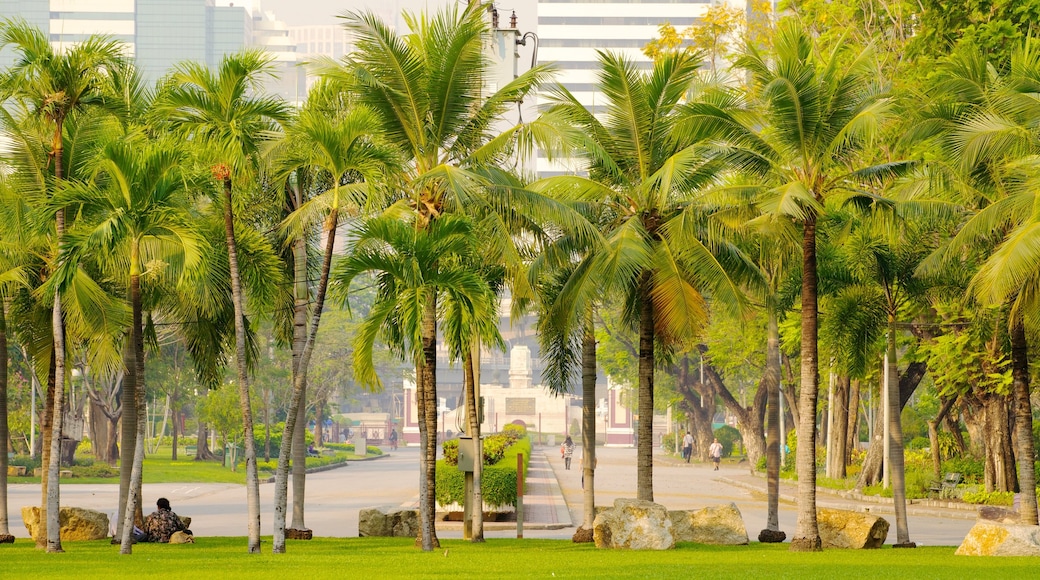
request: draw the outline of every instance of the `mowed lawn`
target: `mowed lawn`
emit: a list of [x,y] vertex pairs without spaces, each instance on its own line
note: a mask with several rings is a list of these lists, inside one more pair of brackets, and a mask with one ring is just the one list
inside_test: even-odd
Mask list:
[[442,548],[427,554],[414,547],[412,539],[354,538],[289,542],[287,555],[270,554],[270,538],[264,538],[262,555],[246,554],[246,539],[203,537],[194,545],[139,544],[132,555],[124,556],[110,542],[66,542],[64,554],[47,554],[34,548],[33,543],[20,539],[16,545],[0,545],[0,577],[5,578],[267,578],[447,578],[458,579],[539,578],[744,578],[839,579],[872,578],[888,580],[929,579],[1035,578],[1040,568],[1040,558],[954,557],[954,547],[931,547],[906,550],[884,549],[869,551],[833,550],[811,554],[789,552],[786,545],[753,544],[741,547],[712,547],[685,543],[673,550],[658,552],[609,551],[561,540],[534,540],[492,539],[479,546],[459,540],[442,540]]

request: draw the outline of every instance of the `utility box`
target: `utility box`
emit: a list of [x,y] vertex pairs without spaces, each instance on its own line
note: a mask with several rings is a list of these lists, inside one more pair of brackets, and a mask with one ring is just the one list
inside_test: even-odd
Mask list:
[[473,472],[476,459],[476,449],[475,440],[471,437],[458,437],[458,470],[462,472]]

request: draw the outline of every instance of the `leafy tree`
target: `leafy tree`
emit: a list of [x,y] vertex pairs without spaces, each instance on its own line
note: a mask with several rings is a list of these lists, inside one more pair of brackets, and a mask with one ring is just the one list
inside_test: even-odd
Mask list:
[[620,297],[626,324],[638,329],[638,376],[637,497],[653,501],[652,465],[655,351],[656,343],[668,346],[688,342],[707,321],[707,309],[703,293],[710,292],[714,300],[739,310],[744,300],[714,252],[724,251],[727,245],[709,235],[714,202],[698,195],[700,188],[713,183],[722,165],[705,143],[712,134],[711,124],[701,122],[703,110],[727,107],[729,100],[726,94],[705,90],[684,104],[694,86],[699,58],[694,54],[678,52],[665,55],[645,74],[624,56],[600,52],[600,89],[606,95],[608,114],[602,122],[561,86],[552,91],[550,112],[579,129],[581,137],[576,150],[587,159],[589,176],[556,176],[530,186],[535,190],[553,192],[557,197],[602,205],[604,214],[602,238],[577,267],[582,276],[597,277],[607,295]]
[[801,361],[797,463],[799,486],[798,527],[792,542],[792,550],[820,550],[815,502],[815,415],[818,392],[818,316],[816,227],[821,216],[826,214],[827,204],[858,192],[861,182],[891,171],[894,166],[864,167],[863,152],[868,149],[891,113],[891,106],[872,82],[871,57],[869,51],[846,60],[846,51],[840,48],[826,55],[819,55],[809,34],[796,20],[784,20],[779,25],[772,52],[767,53],[750,44],[738,64],[752,75],[756,92],[765,106],[764,119],[768,125],[761,131],[731,137],[749,152],[748,162],[770,176],[769,182],[777,184],[764,190],[760,206],[769,219],[791,220],[802,228]]
[[123,513],[121,553],[131,553],[134,512],[139,509],[146,419],[145,413],[144,300],[142,292],[142,278],[170,275],[175,279],[197,267],[201,257],[201,240],[193,227],[181,167],[186,158],[185,152],[169,139],[148,141],[140,137],[128,136],[113,140],[104,148],[96,162],[94,180],[71,184],[55,194],[54,203],[58,208],[75,210],[86,217],[80,226],[70,232],[65,243],[66,257],[56,275],[66,279],[80,266],[87,251],[112,277],[119,278],[128,272],[127,295],[132,315],[128,351],[131,355],[127,367],[133,366],[122,388],[131,392],[136,410],[136,436],[126,504],[119,509]]
[[[100,103],[106,82],[120,65],[124,48],[120,43],[100,36],[91,36],[67,50],[57,51],[43,32],[22,20],[9,20],[0,24],[0,48],[12,47],[17,54],[17,63],[0,77],[0,99],[15,101],[43,123],[51,133],[46,153],[51,163],[54,183],[59,184],[65,179],[65,123],[85,108]],[[66,363],[65,334],[61,291],[54,291],[52,317],[55,386],[48,388],[44,432],[44,459],[47,465],[46,476],[42,482],[41,531],[36,543],[41,544],[45,539],[48,552],[63,552],[59,535],[58,511],[60,494],[58,479]],[[67,226],[65,212],[59,209],[54,218],[55,227],[51,254],[52,270],[58,267],[58,251]]]
[[[325,74],[342,82],[357,102],[375,112],[383,138],[400,153],[402,161],[388,180],[400,196],[387,215],[410,209],[405,215],[416,228],[428,230],[449,213],[462,213],[487,219],[487,259],[504,265],[517,296],[529,292],[521,275],[523,265],[512,238],[525,226],[534,225],[529,216],[552,217],[557,224],[566,217],[561,207],[520,188],[518,182],[499,167],[514,153],[517,137],[546,132],[518,126],[500,132],[493,127],[503,114],[545,78],[548,67],[535,67],[489,96],[482,82],[488,63],[484,57],[485,22],[482,9],[474,4],[464,10],[451,7],[432,17],[405,16],[410,35],[401,37],[375,15],[353,13],[347,16],[347,27],[355,36],[357,49],[341,67],[338,63],[324,67]],[[439,292],[431,290],[420,292],[425,312],[422,333],[426,358],[417,370],[422,468],[420,505],[423,550],[432,550],[437,543],[433,522],[435,502],[436,352]],[[436,263],[421,266],[437,272]]]
[[222,183],[222,203],[234,315],[236,369],[244,431],[248,513],[248,545],[250,553],[260,553],[260,525],[259,484],[256,462],[256,452],[252,437],[253,425],[247,364],[247,344],[244,299],[239,263],[240,258],[236,235],[233,191],[236,183],[241,187],[249,187],[252,166],[265,131],[272,129],[275,122],[286,118],[286,104],[277,99],[257,94],[263,77],[272,73],[271,58],[255,50],[224,57],[215,72],[198,63],[182,63],[172,77],[176,84],[164,93],[157,111],[175,130],[191,139],[212,162],[213,176]]

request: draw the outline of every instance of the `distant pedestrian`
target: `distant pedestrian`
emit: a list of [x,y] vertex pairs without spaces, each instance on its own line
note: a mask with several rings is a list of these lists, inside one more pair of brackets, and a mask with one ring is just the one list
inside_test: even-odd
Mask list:
[[396,450],[398,446],[398,435],[396,429],[392,427],[389,437],[390,444],[392,450]]
[[722,451],[722,446],[716,437],[713,442],[709,448],[709,455],[714,465],[714,470],[718,472],[721,459]]
[[692,455],[693,446],[694,440],[691,433],[687,431],[684,436],[682,442],[683,445],[682,452],[683,459],[688,463],[690,462]]
[[566,470],[570,470],[572,458],[575,446],[571,436],[568,435],[565,440],[561,448]]

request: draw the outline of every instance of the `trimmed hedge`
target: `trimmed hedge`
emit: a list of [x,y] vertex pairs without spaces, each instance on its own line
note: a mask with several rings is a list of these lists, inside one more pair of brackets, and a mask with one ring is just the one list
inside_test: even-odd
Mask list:
[[[355,452],[355,445],[352,443],[326,443],[325,446],[327,448],[345,452],[357,455]],[[367,446],[367,455],[382,455],[383,451],[379,447],[373,446]]]
[[[525,480],[529,463],[531,448],[530,439],[525,436],[505,449],[500,460],[493,464],[485,466],[482,472],[481,485],[484,505],[493,508],[515,506],[517,499],[516,491],[517,479],[517,453],[523,453],[523,467]],[[454,504],[464,505],[464,474],[457,469],[457,465],[448,465],[444,459],[437,461],[436,472],[436,498],[439,505],[446,506]]]

